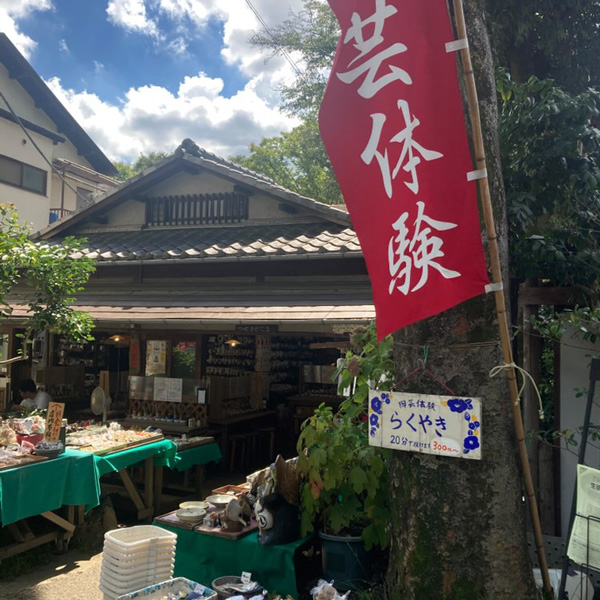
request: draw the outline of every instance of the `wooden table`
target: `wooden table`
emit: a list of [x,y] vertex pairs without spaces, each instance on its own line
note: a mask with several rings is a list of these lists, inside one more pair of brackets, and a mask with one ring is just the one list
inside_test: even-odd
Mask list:
[[269,409],[264,410],[246,412],[220,419],[208,419],[209,426],[221,437],[220,442],[224,465],[229,465],[229,435],[244,428],[247,432],[260,426],[273,424],[278,410]]
[[[112,472],[118,474],[124,488],[136,507],[138,520],[149,519],[154,516],[156,508],[155,503],[155,464],[169,464],[175,458],[176,450],[176,444],[170,440],[164,439],[152,443],[102,456],[94,456],[95,468],[98,479]],[[144,464],[144,493],[142,498],[126,468],[139,464]]]
[[[81,519],[84,504],[91,508],[99,503],[99,484],[95,473],[93,457],[90,453],[68,450],[59,457],[42,462],[0,471],[0,523],[7,529],[14,541],[0,548],[0,561],[6,558],[26,551],[46,543],[54,541],[59,551],[66,549],[76,527],[76,515]],[[37,516],[51,522],[56,527],[50,532],[37,532],[32,518]],[[66,514],[61,515],[57,511],[66,506]]]

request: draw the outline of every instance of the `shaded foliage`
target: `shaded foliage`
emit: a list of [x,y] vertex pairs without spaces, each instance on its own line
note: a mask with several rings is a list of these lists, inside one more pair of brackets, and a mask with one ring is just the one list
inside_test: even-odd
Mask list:
[[114,161],[113,164],[117,170],[116,180],[125,181],[146,169],[156,165],[165,159],[171,156],[171,153],[156,151],[152,151],[147,154],[141,154],[132,164],[119,161]]
[[543,277],[555,285],[584,285],[588,292],[597,292],[598,267],[600,262],[600,131],[597,127],[600,114],[600,92],[591,88],[575,96],[561,89],[551,80],[542,81],[532,76],[523,84],[515,83],[505,70],[498,76],[498,89],[501,101],[500,132],[504,179],[506,188],[511,241],[511,273],[516,278]]
[[305,116],[310,115],[315,116],[318,111],[324,92],[340,32],[338,22],[327,3],[316,0],[305,0],[303,8],[299,13],[291,13],[289,18],[279,26],[271,28],[269,33],[264,31],[253,36],[250,40],[251,45],[264,50],[269,56],[282,56],[286,54],[297,61],[298,72],[295,80],[290,85],[282,85],[283,110],[292,114]]
[[299,472],[304,480],[301,490],[302,512],[301,526],[303,535],[314,530],[315,526],[333,534],[362,536],[368,549],[374,546],[386,547],[389,542],[389,529],[390,515],[388,465],[389,451],[369,445],[367,416],[369,389],[377,384],[381,390],[390,389],[393,381],[393,341],[390,335],[377,344],[375,325],[371,324],[353,335],[353,350],[348,352],[342,365],[336,374],[340,379],[340,393],[352,389],[351,393],[335,413],[329,405],[321,404],[310,418],[305,421],[297,444]]
[[81,250],[83,241],[68,236],[58,246],[32,241],[29,237],[29,230],[19,223],[17,214],[11,205],[2,204],[0,208],[0,258],[0,322],[12,315],[14,309],[11,303],[25,304],[28,308],[29,316],[23,320],[25,335],[22,346],[25,351],[32,332],[45,330],[68,335],[76,341],[82,342],[91,339],[92,320],[89,314],[73,310],[74,295],[81,291],[95,268],[92,260],[85,257],[73,258],[73,254]]
[[318,125],[315,118],[311,116],[291,131],[271,138],[265,138],[258,144],[251,144],[249,156],[238,155],[231,157],[232,161],[245,167],[268,176],[281,185],[302,195],[330,204],[342,203],[343,199],[320,136]]
[[516,81],[523,82],[533,75],[540,79],[553,78],[565,89],[575,93],[583,91],[588,87],[600,84],[600,64],[597,59],[600,49],[600,2],[596,0],[514,0],[488,0],[487,5],[497,63],[508,68]]

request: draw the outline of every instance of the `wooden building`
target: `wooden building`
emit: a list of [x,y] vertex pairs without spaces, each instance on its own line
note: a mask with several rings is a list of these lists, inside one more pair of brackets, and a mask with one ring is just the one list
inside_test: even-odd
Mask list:
[[[91,314],[96,324],[95,343],[75,348],[64,339],[47,339],[41,365],[34,369],[38,382],[50,386],[53,397],[85,402],[101,371],[111,371],[111,392],[120,407],[136,417],[158,417],[157,409],[181,422],[192,417],[205,418],[204,409],[189,407],[200,391],[207,390],[209,417],[222,418],[259,408],[287,407],[298,419],[323,398],[335,401],[336,389],[331,368],[347,343],[351,329],[374,319],[370,285],[361,250],[347,212],[292,193],[268,179],[198,148],[187,139],[170,158],[138,175],[94,203],[39,231],[37,239],[57,244],[67,235],[87,238],[84,254],[94,259],[98,268],[76,305]],[[135,390],[127,386],[129,376],[183,378],[183,405],[152,404],[153,393],[142,380],[133,379]],[[65,367],[79,368],[79,373],[65,374]],[[14,317],[24,314],[17,300]],[[60,378],[52,369],[63,368]]]

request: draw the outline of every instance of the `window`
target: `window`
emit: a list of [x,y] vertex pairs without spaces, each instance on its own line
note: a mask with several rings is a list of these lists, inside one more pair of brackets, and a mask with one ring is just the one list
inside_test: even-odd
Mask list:
[[178,225],[190,225],[224,223],[238,223],[248,220],[248,195],[237,192],[217,193],[148,198],[147,223],[151,226]]
[[10,158],[4,156],[0,156],[0,182],[15,186],[27,190],[44,195],[46,195],[47,172],[43,170]]
[[192,378],[195,376],[196,346],[196,341],[180,341],[174,343],[172,346],[171,361],[171,376],[175,378]]

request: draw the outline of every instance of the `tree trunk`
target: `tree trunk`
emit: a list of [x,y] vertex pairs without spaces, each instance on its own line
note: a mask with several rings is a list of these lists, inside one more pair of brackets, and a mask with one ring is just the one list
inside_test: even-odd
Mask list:
[[[503,363],[493,298],[489,295],[474,299],[442,314],[395,333],[396,380],[400,380],[413,370],[423,355],[423,346],[429,346],[426,368],[458,395],[482,398],[482,461],[395,452],[391,463],[392,503],[399,508],[392,517],[392,540],[389,570],[385,581],[389,600],[527,600],[536,598],[525,534],[525,509],[506,377],[502,374],[492,380],[489,376],[490,368]],[[497,137],[497,111],[493,68],[486,27],[482,0],[465,0],[469,38],[477,80],[483,128],[486,139],[487,165],[503,262],[506,268],[507,233]],[[447,395],[446,391],[423,371],[409,379],[397,390]]]

